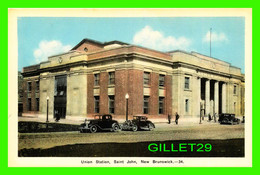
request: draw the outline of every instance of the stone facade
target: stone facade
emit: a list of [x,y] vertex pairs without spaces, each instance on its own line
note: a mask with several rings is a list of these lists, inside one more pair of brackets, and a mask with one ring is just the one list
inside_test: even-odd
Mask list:
[[[47,97],[49,98],[48,103],[50,117],[54,117],[54,113],[59,113],[63,111],[64,117],[72,119],[90,117],[98,113],[112,113],[116,119],[125,117],[126,111],[126,102],[125,95],[129,93],[128,106],[128,112],[130,116],[137,114],[142,114],[148,112],[147,116],[151,118],[167,118],[168,113],[174,115],[176,111],[183,117],[199,117],[200,115],[217,114],[226,112],[238,115],[244,115],[244,91],[245,87],[244,82],[244,76],[239,68],[233,67],[229,63],[194,52],[188,53],[183,51],[161,52],[117,41],[102,43],[94,40],[84,39],[69,52],[49,57],[48,61],[35,65],[23,68],[23,73],[24,81],[23,85],[24,89],[23,99],[24,113],[35,113],[43,117],[46,115],[47,103]],[[37,91],[37,80],[39,88]],[[39,110],[37,113],[37,104]]]

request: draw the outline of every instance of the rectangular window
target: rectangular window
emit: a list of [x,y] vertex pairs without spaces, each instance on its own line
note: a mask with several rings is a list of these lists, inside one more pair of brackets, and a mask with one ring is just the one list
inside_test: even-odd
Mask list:
[[27,83],[27,88],[28,92],[31,92],[32,88],[32,83],[30,82]]
[[189,77],[185,77],[185,89],[189,89],[190,78]]
[[159,114],[163,114],[164,112],[164,97],[159,97]]
[[165,83],[165,75],[159,75],[159,86],[162,86],[163,87]]
[[31,98],[28,98],[27,110],[30,111],[31,111],[32,103],[31,102]]
[[39,111],[39,98],[36,98],[36,110]]
[[189,100],[187,98],[185,101],[185,112],[189,112]]
[[39,91],[39,81],[36,81],[36,91]]
[[149,112],[149,96],[144,96],[144,101],[143,108],[143,112],[144,114],[148,114]]
[[236,94],[237,88],[236,84],[235,86],[234,84],[233,94]]
[[99,96],[94,96],[94,106],[95,104],[94,109],[95,111],[93,112],[98,113],[99,113]]
[[109,72],[109,85],[114,85],[115,83],[115,72]]
[[109,112],[110,114],[114,114],[114,96],[109,96]]
[[145,85],[149,85],[150,83],[150,73],[148,72],[144,72],[143,78],[144,84]]
[[67,80],[66,76],[56,76],[55,79],[54,95],[56,97],[66,97],[67,91]]
[[94,84],[95,86],[99,86],[100,76],[100,74],[94,74]]

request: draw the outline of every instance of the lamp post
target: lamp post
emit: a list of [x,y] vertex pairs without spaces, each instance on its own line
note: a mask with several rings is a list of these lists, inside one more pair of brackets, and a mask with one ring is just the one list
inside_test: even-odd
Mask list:
[[47,103],[47,111],[46,109],[47,116],[46,123],[50,122],[48,120],[48,110],[49,106],[48,108],[49,100],[49,96],[46,97]]
[[126,121],[128,121],[128,100],[129,96],[127,92],[125,96],[126,100]]
[[200,102],[200,120],[199,124],[202,124],[202,104]]

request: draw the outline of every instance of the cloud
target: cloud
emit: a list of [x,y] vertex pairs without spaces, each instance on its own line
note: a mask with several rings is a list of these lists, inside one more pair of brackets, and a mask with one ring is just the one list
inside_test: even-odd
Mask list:
[[179,49],[187,50],[190,46],[191,44],[191,40],[185,37],[181,37],[177,38],[173,36],[163,36],[165,35],[161,32],[154,30],[149,26],[145,26],[145,27],[136,33],[133,38],[133,43],[137,45],[139,45],[150,48],[163,51],[167,51]]
[[[220,32],[220,33],[215,32],[211,32],[211,42],[227,42],[228,40],[227,35],[226,37],[225,33]],[[203,42],[210,42],[210,31],[208,31],[204,37],[203,40]]]
[[73,46],[67,45],[63,45],[60,41],[56,40],[48,41],[44,40],[39,43],[39,46],[36,50],[35,48],[33,55],[34,53],[35,62],[38,63],[43,62],[41,61],[46,61],[48,57],[53,55],[69,51],[72,47]]

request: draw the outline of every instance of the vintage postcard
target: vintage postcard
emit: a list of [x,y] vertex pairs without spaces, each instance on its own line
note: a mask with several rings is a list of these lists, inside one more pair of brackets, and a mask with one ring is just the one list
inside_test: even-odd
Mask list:
[[9,167],[170,167],[252,167],[252,94],[250,90],[252,86],[252,9],[168,9],[9,9],[8,62],[9,79],[8,86],[9,116],[8,120],[9,160]]

